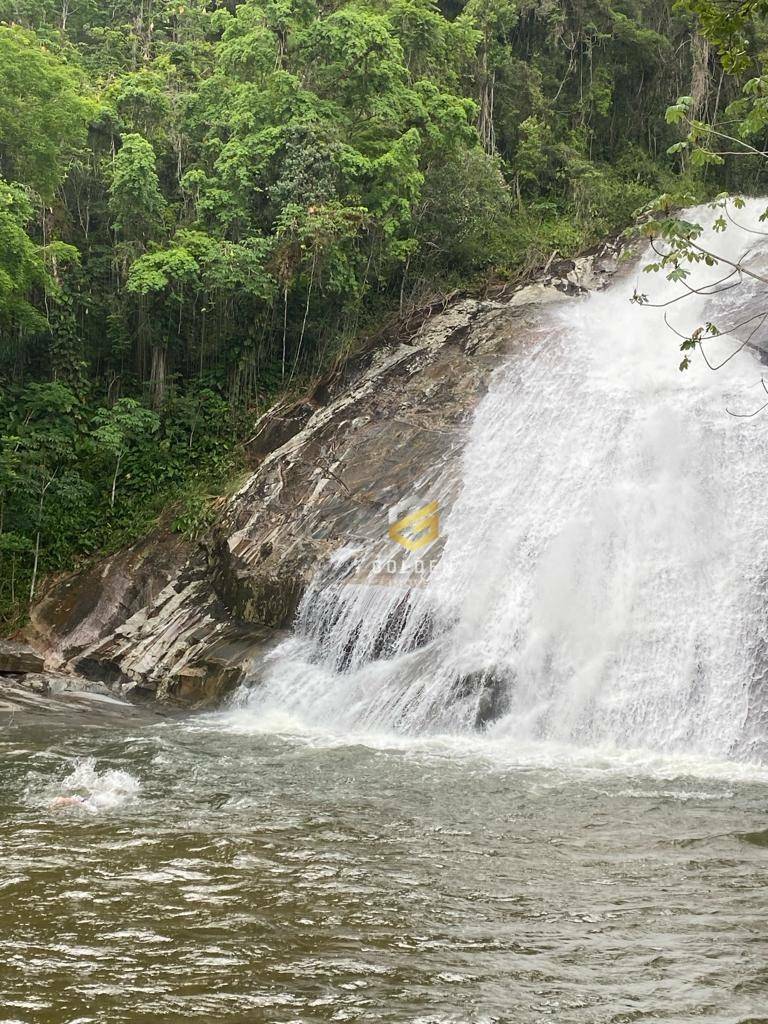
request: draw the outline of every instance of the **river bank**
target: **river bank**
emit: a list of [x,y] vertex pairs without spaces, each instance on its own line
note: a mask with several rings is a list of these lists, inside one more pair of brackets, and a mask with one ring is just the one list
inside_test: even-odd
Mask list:
[[83,727],[102,726],[113,724],[144,723],[157,721],[179,713],[163,707],[146,704],[138,705],[119,698],[106,692],[84,689],[63,690],[57,693],[43,690],[41,676],[41,688],[36,688],[30,683],[0,677],[0,729],[4,731],[17,727],[34,725],[55,727],[66,724]]
[[72,674],[46,670],[45,659],[29,645],[0,641],[0,730],[4,731],[27,726],[49,726],[53,728],[69,725],[84,727],[154,722],[179,713],[178,709],[153,704],[131,702],[117,695],[103,683]]

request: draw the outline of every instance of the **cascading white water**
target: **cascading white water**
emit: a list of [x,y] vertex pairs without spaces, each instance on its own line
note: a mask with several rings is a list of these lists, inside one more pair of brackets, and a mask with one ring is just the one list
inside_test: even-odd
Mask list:
[[[561,303],[547,317],[545,331],[499,369],[475,415],[458,474],[457,496],[443,522],[439,560],[429,576],[392,577],[370,562],[396,546],[384,536],[376,550],[345,549],[304,596],[294,636],[274,651],[264,681],[239,696],[252,712],[287,712],[308,724],[347,729],[386,729],[410,732],[471,730],[479,727],[510,744],[545,739],[568,743],[700,752],[716,756],[759,756],[761,716],[768,707],[762,676],[768,659],[766,587],[768,576],[768,414],[739,420],[726,410],[749,411],[762,404],[761,363],[747,348],[714,374],[697,355],[687,373],[679,373],[677,343],[663,316],[684,333],[710,319],[722,330],[741,319],[740,310],[759,296],[760,283],[746,277],[738,288],[707,297],[697,294],[662,308],[629,302],[635,288],[660,305],[682,294],[681,286],[637,266],[604,292]],[[736,215],[744,227],[704,238],[734,262],[753,246],[747,267],[766,265],[759,218],[766,202],[754,200]],[[689,283],[706,290],[728,270],[695,266]],[[738,347],[732,336],[705,343],[713,362]],[[713,220],[711,210],[693,211],[688,219]]]

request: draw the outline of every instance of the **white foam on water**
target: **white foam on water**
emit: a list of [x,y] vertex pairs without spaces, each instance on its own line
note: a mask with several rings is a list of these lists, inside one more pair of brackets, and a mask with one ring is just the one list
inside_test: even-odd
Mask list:
[[93,814],[112,810],[133,799],[138,795],[140,788],[140,781],[129,772],[117,769],[109,769],[99,772],[94,758],[78,759],[70,774],[63,778],[57,788],[57,796],[74,796],[82,799],[80,806]]
[[[553,771],[570,780],[575,777],[641,779],[653,779],[678,785],[708,780],[743,785],[768,786],[768,765],[752,761],[725,759],[693,753],[663,753],[640,747],[622,749],[610,744],[587,746],[540,740],[510,744],[505,740],[497,740],[486,732],[404,734],[382,729],[336,729],[320,724],[308,724],[305,719],[279,710],[264,710],[257,707],[207,714],[186,721],[185,728],[191,731],[225,732],[238,737],[273,736],[291,745],[322,751],[343,750],[353,746],[413,759],[418,764],[449,762],[493,773],[509,771]],[[682,789],[680,793],[701,795],[702,790]]]
[[[294,635],[271,654],[265,680],[240,692],[225,727],[281,732],[291,722],[300,730],[338,736],[464,736],[499,758],[572,759],[602,751],[614,762],[673,758],[694,775],[734,759],[765,760],[768,662],[768,531],[764,517],[768,490],[768,418],[736,419],[727,410],[748,411],[760,404],[762,364],[747,348],[714,374],[696,354],[690,371],[678,373],[679,345],[663,317],[684,333],[711,319],[723,330],[759,295],[760,283],[746,278],[737,290],[676,300],[684,288],[638,266],[600,293],[561,304],[544,315],[543,328],[497,371],[472,423],[462,460],[457,460],[458,496],[442,522],[444,547],[438,564],[422,587],[382,586],[360,576],[372,553],[332,561],[303,597]],[[707,231],[701,241],[735,262],[752,246],[749,267],[768,266],[765,245],[755,236],[766,201],[751,200],[736,216],[748,230]],[[688,283],[709,289],[729,268],[696,266]],[[710,360],[720,360],[737,346],[732,337],[707,341]],[[664,308],[630,302],[636,288]],[[690,220],[714,220],[711,210],[690,211]]]

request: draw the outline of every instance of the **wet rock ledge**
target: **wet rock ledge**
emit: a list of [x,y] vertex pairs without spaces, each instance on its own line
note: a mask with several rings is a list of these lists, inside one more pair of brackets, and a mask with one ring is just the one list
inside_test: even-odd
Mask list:
[[158,705],[138,707],[133,703],[115,695],[105,684],[69,673],[51,672],[45,670],[44,659],[28,645],[0,640],[0,729],[12,726],[63,723],[82,725],[102,725],[110,722],[155,719],[166,714],[163,707]]
[[309,580],[333,552],[351,542],[372,541],[386,534],[388,510],[415,492],[427,494],[448,463],[460,450],[475,406],[487,388],[488,378],[503,356],[541,337],[543,310],[556,302],[576,301],[585,291],[603,287],[618,268],[616,247],[609,246],[581,260],[553,262],[545,276],[522,289],[501,290],[488,299],[462,297],[415,320],[410,334],[389,343],[379,341],[335,368],[299,401],[276,406],[257,423],[248,449],[257,467],[245,484],[228,502],[202,544],[192,545],[161,530],[84,572],[58,581],[33,610],[25,638],[45,657],[46,669],[104,683],[111,694],[197,706],[214,704],[248,674],[257,673],[262,657],[288,630]]

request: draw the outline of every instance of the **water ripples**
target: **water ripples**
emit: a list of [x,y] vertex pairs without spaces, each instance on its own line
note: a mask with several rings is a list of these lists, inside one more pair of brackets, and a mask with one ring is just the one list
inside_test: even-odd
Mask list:
[[[205,727],[163,726],[138,737],[110,731],[99,739],[61,732],[52,756],[42,757],[44,738],[31,734],[0,747],[4,775],[0,891],[2,1024],[146,1024],[149,1020],[280,1024],[329,1021],[597,1024],[635,1020],[736,1022],[759,1019],[768,1000],[765,927],[768,835],[764,822],[768,786],[763,780],[676,775],[671,765],[653,775],[626,768],[520,767],[438,749],[371,746],[272,736],[236,736],[216,728],[213,719]],[[129,799],[94,813],[50,810],[50,798],[85,765],[92,780],[122,771],[139,783]]]

